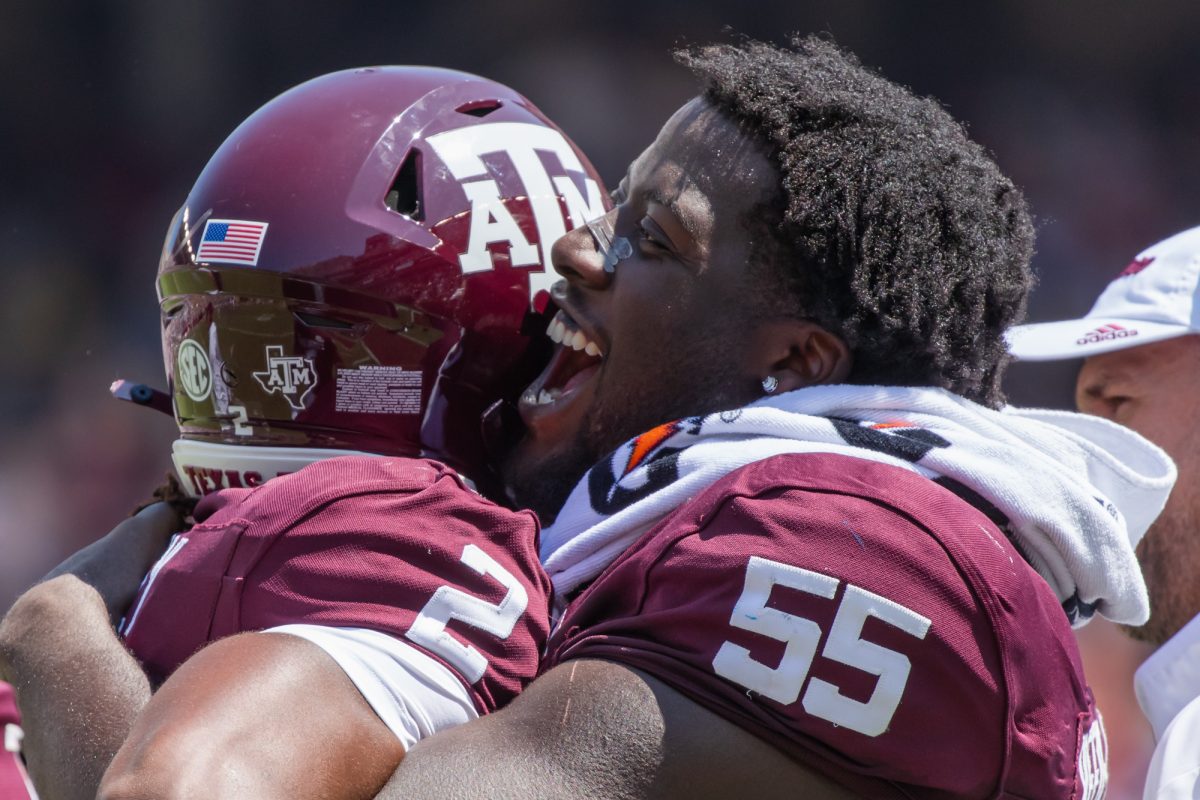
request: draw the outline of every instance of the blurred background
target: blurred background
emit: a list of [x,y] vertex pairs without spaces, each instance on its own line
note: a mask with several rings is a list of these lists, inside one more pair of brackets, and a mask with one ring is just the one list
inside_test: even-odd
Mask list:
[[[1005,2],[737,2],[619,0],[585,5],[532,0],[368,3],[349,0],[305,8],[294,2],[135,0],[108,2],[0,0],[0,342],[0,610],[70,551],[104,533],[156,485],[167,467],[174,428],[169,418],[111,400],[106,387],[119,376],[164,386],[153,278],[166,225],[211,153],[240,120],[271,97],[305,79],[339,68],[380,63],[421,63],[467,69],[510,84],[534,100],[588,152],[603,176],[615,182],[672,111],[695,91],[689,77],[670,58],[671,47],[719,38],[725,25],[755,37],[781,41],[789,31],[826,32],[889,77],[942,100],[1024,188],[1038,220],[1037,289],[1029,313],[1033,321],[1083,314],[1103,285],[1143,247],[1200,221],[1200,3],[1009,0]],[[1108,629],[1093,624],[1083,641],[1114,749],[1112,798],[1136,798],[1150,743],[1126,683],[1143,654]],[[1020,365],[1010,373],[1009,396],[1017,403],[1068,407],[1077,364]]]

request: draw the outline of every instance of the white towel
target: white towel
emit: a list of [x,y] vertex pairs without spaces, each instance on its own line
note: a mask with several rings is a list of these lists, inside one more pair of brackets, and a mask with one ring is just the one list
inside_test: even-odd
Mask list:
[[783,453],[835,453],[903,467],[940,482],[986,508],[1024,557],[1055,591],[1073,625],[1081,626],[1096,612],[1117,622],[1140,625],[1150,614],[1146,590],[1133,548],[1163,507],[1176,475],[1174,464],[1163,451],[1129,430],[1102,419],[1068,412],[986,408],[942,389],[835,385],[813,387],[762,399],[740,409],[680,420],[654,429],[626,443],[595,465],[572,491],[556,521],[541,533],[542,559],[561,599],[596,577],[621,552],[659,520],[723,476],[744,465]]

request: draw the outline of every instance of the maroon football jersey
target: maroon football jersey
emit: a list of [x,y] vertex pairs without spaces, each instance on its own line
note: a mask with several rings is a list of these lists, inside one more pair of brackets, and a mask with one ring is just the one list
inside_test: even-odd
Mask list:
[[20,719],[11,685],[0,681],[0,798],[7,800],[27,800],[29,796],[23,767],[20,763],[17,753],[8,751],[5,747],[9,725],[19,725]]
[[28,800],[29,792],[25,788],[24,768],[18,761],[17,753],[9,752],[5,749],[7,726],[20,724],[20,716],[17,711],[17,703],[12,694],[12,686],[0,681],[0,798],[16,800]]
[[24,766],[20,763],[18,754],[0,748],[0,798],[7,800],[28,800],[31,796],[28,787]]
[[179,535],[147,579],[121,628],[127,644],[154,680],[162,680],[205,643],[233,634],[295,623],[379,630],[417,647],[452,670],[467,687],[482,714],[507,703],[535,674],[548,630],[549,582],[537,559],[538,526],[533,513],[506,510],[470,490],[450,468],[430,460],[349,456],[321,461],[253,489],[230,489],[205,497],[196,509],[197,525]]
[[940,486],[904,469],[834,454],[782,455],[741,468],[711,486],[642,537],[571,603],[551,638],[545,668],[579,656],[610,659],[644,671],[862,795],[881,798],[1091,798],[1102,792],[1104,741],[1069,624],[1054,594],[985,515]]
[[20,724],[20,716],[18,712],[12,687],[7,683],[0,681],[0,731],[2,731],[5,725],[10,723],[15,724]]

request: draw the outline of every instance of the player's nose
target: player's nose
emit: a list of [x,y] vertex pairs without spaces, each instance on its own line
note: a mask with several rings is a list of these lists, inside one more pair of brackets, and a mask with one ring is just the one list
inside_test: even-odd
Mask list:
[[598,290],[603,290],[610,285],[614,273],[605,267],[607,254],[604,247],[605,243],[599,240],[603,233],[598,234],[592,230],[592,226],[584,225],[569,232],[557,240],[551,248],[551,262],[556,271],[570,282]]

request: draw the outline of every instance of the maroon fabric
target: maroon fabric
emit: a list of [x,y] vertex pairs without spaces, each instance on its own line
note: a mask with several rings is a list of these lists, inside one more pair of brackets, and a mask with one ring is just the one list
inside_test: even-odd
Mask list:
[[2,731],[4,725],[9,723],[20,724],[20,716],[18,712],[12,687],[7,683],[0,681],[0,731]]
[[[9,752],[0,747],[0,797],[4,800],[29,800],[31,796],[28,790],[23,766],[19,762],[17,754]],[[0,734],[4,728],[0,726]]]
[[188,540],[149,577],[123,629],[127,644],[155,679],[163,679],[205,643],[242,631],[260,630],[291,623],[370,628],[402,638],[436,590],[449,586],[493,605],[505,598],[508,590],[491,576],[478,573],[460,561],[468,544],[480,548],[519,581],[528,596],[528,605],[510,635],[503,639],[452,618],[445,629],[459,642],[476,648],[489,662],[484,676],[473,685],[436,653],[425,650],[461,677],[482,714],[507,703],[534,675],[546,639],[550,584],[537,559],[537,522],[532,513],[507,511],[465,487],[454,472],[438,462],[417,459],[345,457],[325,460],[251,490],[228,490],[206,497],[197,508],[199,523],[183,535]]
[[[615,660],[646,672],[865,796],[887,798],[1076,797],[1080,739],[1096,716],[1070,627],[1053,593],[984,515],[936,484],[906,470],[833,454],[780,455],[735,471],[680,508],[636,543],[569,606],[551,640],[544,668],[581,656]],[[819,702],[829,688],[857,703],[869,703],[884,680],[851,664],[870,665],[895,676],[905,660],[911,666],[885,730],[861,732]],[[788,703],[762,695],[762,680],[736,681],[718,675],[714,661],[723,648],[738,662],[737,648],[796,694]],[[817,574],[837,581],[830,598],[788,585],[756,590],[746,579],[751,556],[767,560],[766,574]],[[878,618],[913,617],[911,611],[931,621],[923,638]],[[863,590],[886,599],[867,603],[876,613],[858,628],[850,612]],[[819,637],[810,665],[801,656],[801,633],[818,625]],[[910,611],[889,610],[889,600]],[[834,635],[834,618],[844,626]]]
[[8,683],[0,682],[0,797],[4,800],[27,800],[30,796],[27,790],[23,768],[18,761],[18,756],[5,750],[3,746],[5,729],[8,724],[20,724],[20,716],[16,706],[12,688]]

